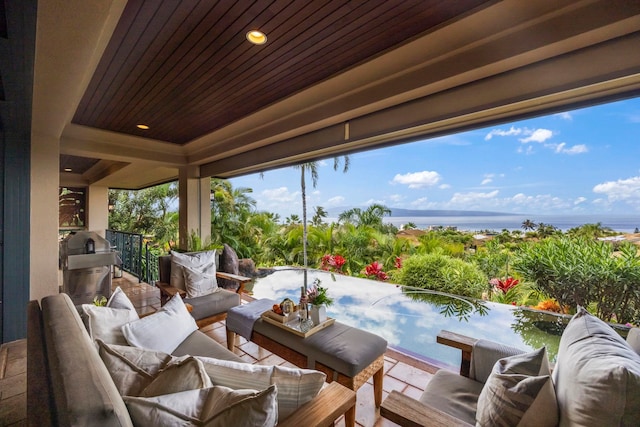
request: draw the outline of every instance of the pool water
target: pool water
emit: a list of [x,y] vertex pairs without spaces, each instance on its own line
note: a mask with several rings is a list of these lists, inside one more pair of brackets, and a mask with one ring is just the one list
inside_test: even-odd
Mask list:
[[[328,295],[334,299],[334,304],[327,308],[328,316],[348,325],[369,331],[385,338],[391,347],[439,365],[459,366],[461,357],[460,351],[437,343],[436,336],[442,329],[472,337],[489,339],[525,350],[533,350],[545,345],[552,360],[556,357],[560,336],[570,317],[489,302],[474,300],[451,295],[347,276],[335,275],[324,271],[308,269],[308,282],[309,286],[317,277],[321,281],[320,285],[328,289]],[[268,298],[280,301],[286,297],[298,302],[300,297],[300,288],[303,284],[303,269],[288,268],[278,268],[271,274],[256,280],[252,294],[256,298]]]

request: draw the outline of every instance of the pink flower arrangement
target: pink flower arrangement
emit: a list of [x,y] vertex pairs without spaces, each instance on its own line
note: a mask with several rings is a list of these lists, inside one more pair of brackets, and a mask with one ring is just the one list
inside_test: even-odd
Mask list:
[[327,254],[322,257],[321,261],[321,265],[320,267],[322,270],[340,273],[340,274],[344,274],[342,268],[346,262],[346,259],[340,255],[335,255]]
[[372,263],[365,267],[365,275],[370,278],[381,281],[385,281],[388,280],[388,275],[383,270],[383,266],[376,261],[372,262]]

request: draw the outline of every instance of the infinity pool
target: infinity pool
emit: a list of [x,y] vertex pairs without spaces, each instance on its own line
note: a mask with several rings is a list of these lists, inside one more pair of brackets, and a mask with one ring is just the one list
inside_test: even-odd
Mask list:
[[[330,297],[334,298],[334,304],[327,309],[328,316],[348,325],[366,330],[384,337],[393,348],[437,364],[458,366],[460,362],[460,351],[436,343],[436,336],[440,330],[447,330],[477,338],[485,338],[526,350],[534,350],[546,344],[551,359],[555,359],[561,333],[569,318],[532,310],[522,309],[507,305],[475,300],[413,288],[405,288],[391,284],[347,276],[335,275],[335,281],[330,273],[318,270],[308,270],[308,284],[312,283],[317,278],[321,280],[321,286],[327,288]],[[254,298],[268,298],[280,301],[286,297],[298,302],[303,281],[303,270],[292,268],[276,268],[272,274],[256,280],[253,290]]]

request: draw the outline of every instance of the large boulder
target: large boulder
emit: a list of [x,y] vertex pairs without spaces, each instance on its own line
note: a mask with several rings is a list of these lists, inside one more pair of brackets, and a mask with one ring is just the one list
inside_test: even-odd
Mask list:
[[250,277],[256,277],[256,270],[255,263],[252,259],[248,258],[244,258],[239,260],[239,274],[243,276]]
[[[233,248],[226,244],[223,245],[223,250],[220,257],[219,271],[239,275],[239,260],[237,254]],[[237,282],[225,279],[219,278],[217,280],[219,286],[223,288],[228,289],[236,290],[238,286]]]

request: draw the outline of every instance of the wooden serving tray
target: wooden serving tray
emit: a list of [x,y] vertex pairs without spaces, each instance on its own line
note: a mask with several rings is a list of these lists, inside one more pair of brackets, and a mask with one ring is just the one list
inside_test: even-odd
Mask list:
[[269,311],[266,311],[261,315],[263,318],[266,317],[270,319],[274,320],[282,324],[286,323],[287,320],[291,320],[295,317],[295,319],[298,319],[298,315],[297,310],[290,314],[289,319],[286,316],[278,314],[272,310],[267,310]]
[[335,323],[335,318],[329,318],[324,322],[318,325],[316,325],[307,332],[302,332],[299,327],[299,321],[298,317],[287,323],[283,323],[281,320],[272,318],[270,312],[275,316],[283,317],[285,316],[280,316],[271,310],[267,310],[269,311],[263,313],[261,317],[265,321],[281,328],[298,336],[305,338],[312,335],[321,330]]

